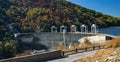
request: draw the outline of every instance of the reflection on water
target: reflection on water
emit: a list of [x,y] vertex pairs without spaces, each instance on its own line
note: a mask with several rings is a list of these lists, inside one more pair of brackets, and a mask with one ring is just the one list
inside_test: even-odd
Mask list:
[[117,36],[120,35],[120,27],[115,27],[113,28],[105,28],[100,30],[100,33],[103,33],[113,35]]

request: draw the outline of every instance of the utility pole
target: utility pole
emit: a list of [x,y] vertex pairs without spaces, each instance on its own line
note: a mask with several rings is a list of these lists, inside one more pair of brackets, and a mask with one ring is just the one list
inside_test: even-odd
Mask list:
[[65,35],[66,31],[66,29],[63,29],[63,39],[64,47],[66,50],[66,45],[65,42],[66,44],[65,40],[66,42],[65,38],[66,39]]

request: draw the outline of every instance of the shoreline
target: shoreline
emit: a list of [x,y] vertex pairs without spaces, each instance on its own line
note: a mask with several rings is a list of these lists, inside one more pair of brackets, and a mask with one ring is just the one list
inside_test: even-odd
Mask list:
[[110,26],[112,27],[107,27],[110,28],[120,28],[120,26]]

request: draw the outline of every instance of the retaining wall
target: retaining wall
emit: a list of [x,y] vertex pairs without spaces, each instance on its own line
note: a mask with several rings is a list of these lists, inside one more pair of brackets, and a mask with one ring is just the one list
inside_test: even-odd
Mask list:
[[60,49],[59,51],[53,51],[39,54],[35,55],[32,55],[19,57],[12,58],[0,60],[0,62],[42,62],[40,61],[51,59],[63,57],[62,56]]

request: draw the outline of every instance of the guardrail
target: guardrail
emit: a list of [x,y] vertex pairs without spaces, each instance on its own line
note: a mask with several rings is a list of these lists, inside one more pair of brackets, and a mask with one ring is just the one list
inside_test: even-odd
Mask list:
[[84,52],[96,50],[101,49],[103,49],[103,45],[101,46],[95,46],[82,48],[76,48],[72,50],[64,51],[62,53],[63,56],[68,55],[79,53],[83,53]]

